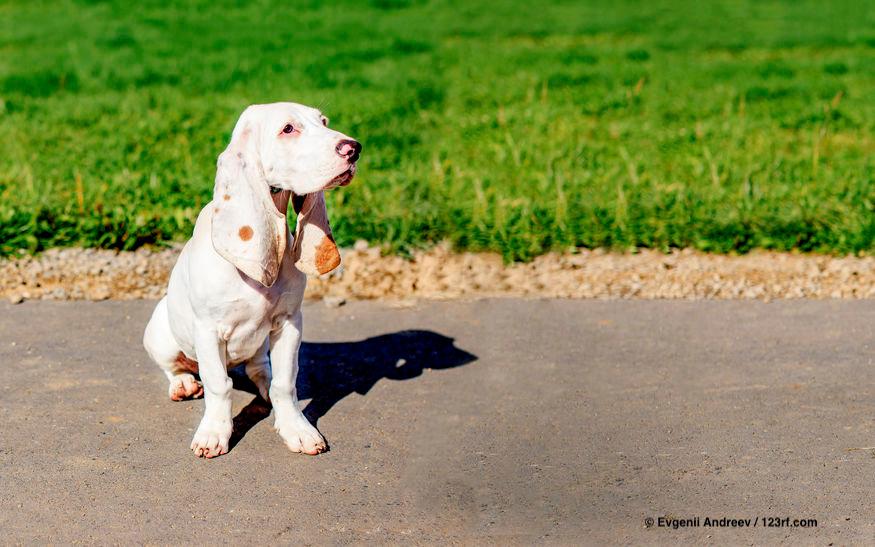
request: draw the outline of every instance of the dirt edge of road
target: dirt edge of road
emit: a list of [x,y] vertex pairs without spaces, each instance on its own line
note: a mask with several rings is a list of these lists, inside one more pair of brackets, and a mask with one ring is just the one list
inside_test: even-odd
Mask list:
[[[306,296],[334,305],[349,299],[383,299],[400,300],[499,297],[690,299],[864,298],[875,296],[875,257],[840,257],[759,251],[739,256],[709,254],[690,250],[679,250],[667,254],[646,249],[633,253],[617,253],[600,250],[583,250],[573,253],[544,255],[529,263],[505,264],[498,255],[485,253],[453,253],[447,244],[414,254],[412,259],[381,255],[381,251],[362,242],[342,251],[343,267],[330,275],[309,280]],[[84,300],[159,298],[163,295],[169,274],[182,247],[154,251],[146,249],[129,252],[79,248],[53,249],[35,257],[25,257],[0,261],[0,296],[17,303],[28,299]]]

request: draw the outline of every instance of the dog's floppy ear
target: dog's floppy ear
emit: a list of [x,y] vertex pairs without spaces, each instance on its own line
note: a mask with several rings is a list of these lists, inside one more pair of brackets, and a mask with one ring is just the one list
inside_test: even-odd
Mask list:
[[293,253],[296,267],[303,272],[312,275],[326,274],[340,266],[341,258],[330,229],[323,191],[319,191],[303,196],[293,196],[293,205],[298,215],[295,236]]
[[243,273],[267,287],[271,286],[278,276],[287,240],[288,228],[285,215],[278,210],[271,199],[269,186],[264,178],[251,127],[243,122],[244,113],[232,136],[231,142],[225,151],[219,156],[214,191],[211,236],[214,249]]

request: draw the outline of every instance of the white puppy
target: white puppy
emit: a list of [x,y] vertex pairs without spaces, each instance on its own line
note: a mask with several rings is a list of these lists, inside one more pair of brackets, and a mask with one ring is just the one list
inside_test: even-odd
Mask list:
[[[213,198],[198,215],[192,238],[185,245],[170,277],[167,295],[157,304],[144,335],[144,348],[168,376],[170,398],[176,401],[205,395],[205,413],[190,445],[196,456],[214,457],[227,452],[232,431],[229,367],[242,363],[264,399],[273,402],[276,429],[292,451],[316,455],[326,449],[325,440],[297,408],[296,379],[302,328],[301,306],[307,274],[325,274],[341,264],[328,222],[323,190],[351,182],[361,147],[357,141],[327,127],[327,120],[318,110],[294,103],[279,103],[247,107],[237,122],[227,149],[219,156]],[[298,215],[294,239],[289,232],[285,215],[290,198]],[[199,374],[202,384],[193,375]]]

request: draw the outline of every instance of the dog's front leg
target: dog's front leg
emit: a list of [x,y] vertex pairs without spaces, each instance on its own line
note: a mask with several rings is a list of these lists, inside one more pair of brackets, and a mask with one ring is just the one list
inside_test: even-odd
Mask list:
[[298,357],[302,334],[302,317],[299,310],[294,316],[284,318],[270,336],[271,351],[270,356],[272,375],[269,393],[276,415],[275,420],[275,427],[292,452],[301,452],[312,455],[319,454],[327,449],[325,441],[320,433],[310,423],[298,408],[298,402],[296,388],[296,380],[298,369]]
[[227,373],[227,365],[226,344],[214,329],[199,325],[195,329],[194,337],[195,347],[199,364],[199,373],[204,386],[205,408],[204,415],[191,443],[191,448],[196,456],[211,458],[227,453],[229,448],[229,440],[232,432],[231,397],[232,382]]

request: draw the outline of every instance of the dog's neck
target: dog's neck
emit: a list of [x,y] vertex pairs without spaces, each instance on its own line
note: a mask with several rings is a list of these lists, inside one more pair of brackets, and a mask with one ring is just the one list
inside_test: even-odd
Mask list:
[[286,215],[288,210],[288,206],[292,193],[290,190],[284,190],[270,187],[270,197],[275,207],[282,215]]

